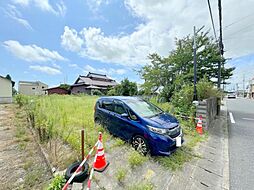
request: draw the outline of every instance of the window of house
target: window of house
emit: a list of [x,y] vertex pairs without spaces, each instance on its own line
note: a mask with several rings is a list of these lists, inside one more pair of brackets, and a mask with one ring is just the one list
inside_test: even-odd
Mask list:
[[34,86],[32,89],[35,90]]
[[42,86],[42,89],[44,89],[44,86]]

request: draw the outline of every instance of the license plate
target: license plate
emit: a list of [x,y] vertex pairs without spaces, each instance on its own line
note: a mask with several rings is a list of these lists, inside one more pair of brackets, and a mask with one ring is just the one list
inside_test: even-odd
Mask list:
[[181,147],[181,136],[177,136],[179,137],[176,137],[176,147]]

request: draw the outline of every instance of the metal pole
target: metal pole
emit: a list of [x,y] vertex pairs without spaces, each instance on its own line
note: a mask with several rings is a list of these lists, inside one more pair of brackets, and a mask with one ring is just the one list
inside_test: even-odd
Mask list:
[[224,52],[223,48],[224,50],[222,39],[222,11],[221,0],[218,0],[219,17],[219,24],[220,30],[219,45],[220,49],[221,61],[219,61],[218,66],[218,79],[217,88],[220,89],[221,85],[221,68],[222,60]]
[[196,60],[196,29],[194,25],[194,37],[193,44],[194,58],[194,92],[193,101],[196,101],[197,99],[197,92],[196,88],[197,76],[197,68],[195,67],[197,67],[196,63],[197,65]]
[[82,129],[81,132],[81,150],[82,156],[82,160],[84,160],[84,129]]
[[245,75],[243,75],[243,97],[245,97]]

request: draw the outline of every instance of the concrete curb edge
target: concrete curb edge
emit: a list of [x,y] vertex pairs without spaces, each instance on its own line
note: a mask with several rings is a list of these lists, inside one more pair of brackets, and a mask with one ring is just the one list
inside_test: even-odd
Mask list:
[[226,115],[226,124],[224,134],[224,148],[223,153],[224,151],[223,155],[224,159],[223,178],[223,183],[222,185],[223,189],[228,190],[229,190],[229,142],[228,140],[229,136],[228,119],[228,113],[226,101],[224,103]]

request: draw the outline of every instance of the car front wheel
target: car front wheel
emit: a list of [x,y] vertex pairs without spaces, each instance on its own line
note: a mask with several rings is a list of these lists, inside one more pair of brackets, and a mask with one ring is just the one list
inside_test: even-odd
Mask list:
[[149,147],[146,140],[144,139],[145,138],[139,135],[138,135],[134,137],[133,136],[131,143],[132,147],[141,154],[143,155],[147,155],[150,152]]

